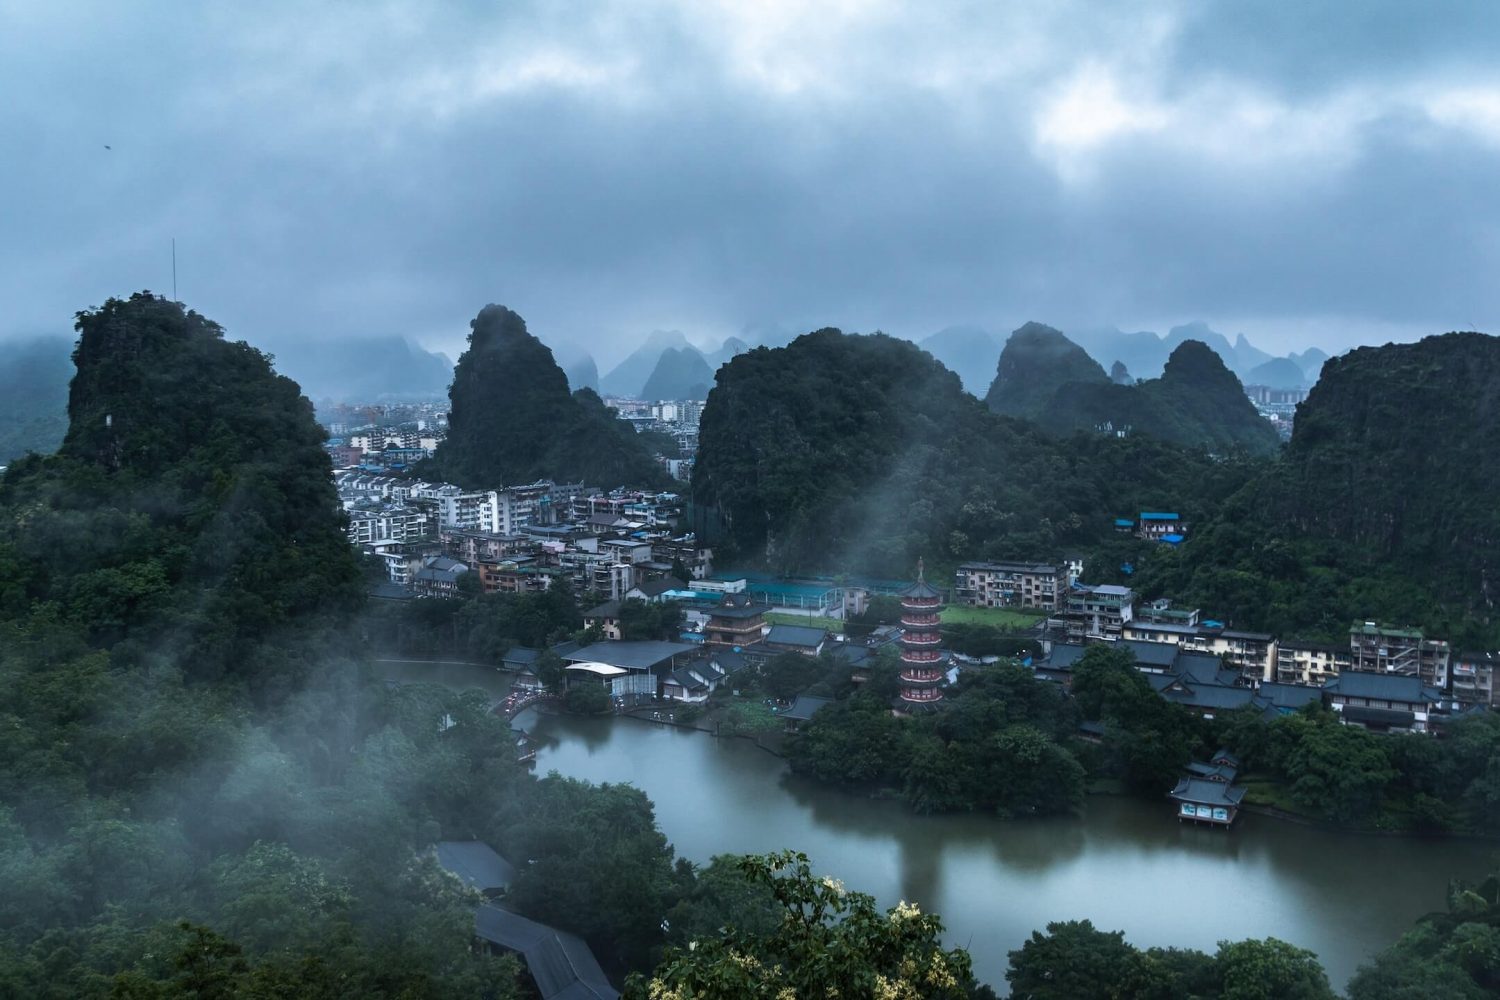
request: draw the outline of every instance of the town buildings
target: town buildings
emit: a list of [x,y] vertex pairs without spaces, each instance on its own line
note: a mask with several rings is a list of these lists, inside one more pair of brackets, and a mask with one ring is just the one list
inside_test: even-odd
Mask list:
[[954,595],[957,603],[975,607],[1019,607],[1050,611],[1059,610],[1061,597],[1067,586],[1067,570],[1054,564],[1013,562],[968,562],[960,565],[956,573]]

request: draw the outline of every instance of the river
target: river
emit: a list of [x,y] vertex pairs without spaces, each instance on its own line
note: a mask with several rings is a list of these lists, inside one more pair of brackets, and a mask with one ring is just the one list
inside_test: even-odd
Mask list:
[[[1495,849],[1471,842],[1374,837],[1320,830],[1243,813],[1231,831],[1180,826],[1169,803],[1091,796],[1081,818],[1006,822],[982,816],[915,817],[899,803],[857,797],[791,776],[782,760],[747,742],[625,719],[543,716],[528,711],[516,721],[543,738],[537,773],[552,771],[596,782],[630,782],[653,799],[659,824],[680,855],[701,864],[717,853],[757,853],[790,848],[807,853],[817,868],[889,906],[906,899],[942,916],[950,943],[969,948],[978,977],[1004,993],[1008,953],[1049,921],[1086,918],[1102,929],[1121,930],[1138,947],[1175,945],[1213,951],[1220,939],[1276,937],[1315,951],[1340,990],[1359,965],[1407,931],[1418,916],[1442,907],[1449,877],[1477,878],[1490,869]],[[376,669],[391,680],[434,680],[455,687],[480,687],[498,699],[508,690],[508,677],[494,670],[458,664],[434,665],[388,661]]]
[[1007,822],[980,816],[915,817],[899,803],[854,797],[789,775],[783,761],[747,742],[627,720],[528,716],[529,728],[544,738],[537,769],[598,782],[630,782],[653,799],[659,824],[680,855],[701,863],[720,852],[750,853],[792,848],[807,853],[817,868],[889,906],[906,899],[942,916],[950,943],[970,949],[977,977],[1004,993],[1008,952],[1049,921],[1088,918],[1100,929],[1121,930],[1135,946],[1176,945],[1213,951],[1218,940],[1274,936],[1317,952],[1337,989],[1373,954],[1395,940],[1420,915],[1442,907],[1449,877],[1480,877],[1494,851],[1482,844],[1340,834],[1243,814],[1232,831],[1180,826],[1169,803],[1092,796],[1082,818]]

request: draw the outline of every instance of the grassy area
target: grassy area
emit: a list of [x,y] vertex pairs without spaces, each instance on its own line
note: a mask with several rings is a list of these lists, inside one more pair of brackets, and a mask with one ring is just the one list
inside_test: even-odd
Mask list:
[[1020,629],[1029,628],[1045,617],[1045,613],[1021,609],[972,607],[964,606],[948,606],[942,611],[941,619],[944,624],[977,624],[1009,629]]
[[845,630],[843,621],[814,615],[801,614],[789,611],[771,611],[764,614],[765,622],[772,624],[778,624],[819,627],[835,633],[841,633]]

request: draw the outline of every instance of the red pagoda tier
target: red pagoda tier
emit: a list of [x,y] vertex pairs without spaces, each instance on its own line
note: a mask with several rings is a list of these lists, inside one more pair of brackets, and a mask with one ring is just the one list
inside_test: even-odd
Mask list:
[[942,685],[946,682],[947,655],[941,650],[940,615],[943,604],[943,594],[926,582],[919,563],[918,581],[899,593],[902,608],[901,623],[903,633],[900,640],[902,668],[899,678],[898,712],[933,705],[943,699]]

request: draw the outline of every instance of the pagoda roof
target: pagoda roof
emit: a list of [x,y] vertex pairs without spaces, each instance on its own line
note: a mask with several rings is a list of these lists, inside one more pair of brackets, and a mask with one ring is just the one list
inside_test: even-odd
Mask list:
[[923,579],[919,579],[911,585],[900,591],[898,596],[902,597],[925,598],[935,598],[942,599],[943,593]]

